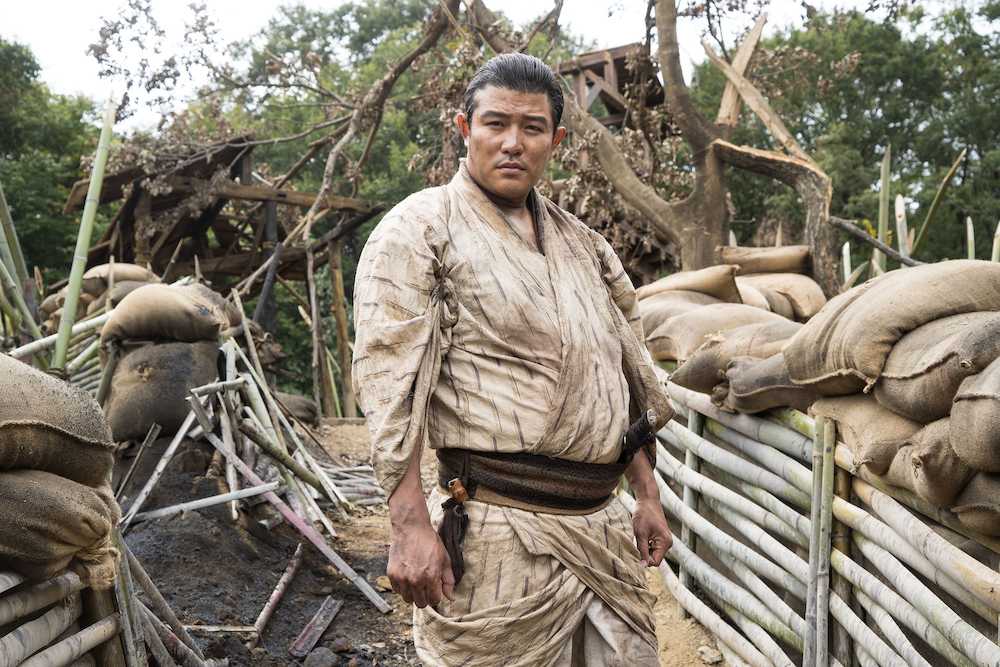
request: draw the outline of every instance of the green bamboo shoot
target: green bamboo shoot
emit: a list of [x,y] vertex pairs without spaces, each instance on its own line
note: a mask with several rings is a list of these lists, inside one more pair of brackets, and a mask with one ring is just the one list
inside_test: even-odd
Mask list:
[[911,255],[915,255],[917,250],[925,236],[930,223],[945,193],[950,185],[951,180],[954,176],[959,166],[966,155],[967,149],[963,149],[952,165],[939,186],[925,218],[910,249]]
[[71,330],[76,318],[80,292],[97,211],[109,148],[116,107],[113,100],[109,98],[105,110],[102,127],[90,180],[73,259],[65,302],[52,364],[54,369],[62,369],[65,364]]
[[[891,174],[891,145],[887,144],[881,165],[881,174],[879,198],[878,233],[878,240],[886,244],[888,235],[889,205],[891,190],[890,184]],[[887,268],[885,255],[877,250],[873,252],[873,260],[883,272]]]

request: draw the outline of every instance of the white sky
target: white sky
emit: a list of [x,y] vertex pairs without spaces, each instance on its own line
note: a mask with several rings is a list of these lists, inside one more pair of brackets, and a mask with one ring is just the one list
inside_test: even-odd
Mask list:
[[[114,83],[99,78],[96,62],[86,52],[88,45],[96,40],[101,17],[113,15],[125,5],[124,0],[40,0],[26,1],[9,0],[1,3],[0,37],[24,43],[31,47],[42,68],[41,78],[57,93],[84,93],[95,99],[106,99]],[[600,49],[642,40],[644,32],[645,0],[565,0],[561,23],[567,29],[597,43]],[[279,6],[300,3],[315,8],[338,6],[341,0],[205,0],[209,11],[220,27],[225,42],[248,37],[264,26]],[[182,0],[153,0],[154,13],[172,41],[179,44],[182,38],[185,20],[189,17],[188,3]],[[550,8],[548,0],[494,0],[486,3],[495,10],[502,10],[517,24],[527,23]],[[801,24],[803,11],[800,0],[772,0],[768,13],[769,20],[765,35],[785,26]],[[679,27],[682,57],[686,67],[705,58],[700,45],[701,25],[685,21]],[[825,10],[847,6],[863,6],[867,0],[811,0],[812,5]],[[154,124],[157,115],[148,112],[128,121],[132,127]],[[746,26],[732,26],[736,30]]]

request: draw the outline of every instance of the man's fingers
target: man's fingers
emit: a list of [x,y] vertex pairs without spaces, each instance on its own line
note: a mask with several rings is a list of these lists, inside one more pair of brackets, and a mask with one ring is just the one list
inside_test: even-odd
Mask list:
[[427,588],[428,593],[427,595],[428,603],[432,606],[437,605],[444,597],[442,586],[442,581],[440,577],[436,577],[429,581]]
[[650,562],[650,548],[648,534],[643,530],[636,530],[636,544],[639,552],[641,565],[644,567]]
[[649,565],[655,567],[660,564],[669,548],[669,536],[655,536],[650,540],[651,544],[649,563]]
[[450,560],[446,557],[441,579],[442,589],[443,595],[450,601],[454,601],[454,595],[455,579],[451,567]]
[[418,584],[413,586],[412,590],[413,598],[412,602],[419,608],[425,608],[428,604],[428,595],[424,584]]

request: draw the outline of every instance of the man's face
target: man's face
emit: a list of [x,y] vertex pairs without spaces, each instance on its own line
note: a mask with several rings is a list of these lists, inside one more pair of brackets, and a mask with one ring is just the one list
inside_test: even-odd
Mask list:
[[488,85],[476,93],[476,103],[472,119],[467,119],[464,113],[457,114],[455,122],[467,143],[467,166],[473,179],[482,187],[498,198],[513,205],[521,205],[534,185],[538,182],[554,149],[565,136],[566,130],[562,126],[553,131],[553,120],[549,99],[545,93],[526,93]]

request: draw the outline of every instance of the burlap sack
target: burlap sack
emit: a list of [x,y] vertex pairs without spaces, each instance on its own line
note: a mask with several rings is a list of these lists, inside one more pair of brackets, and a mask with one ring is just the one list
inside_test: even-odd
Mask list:
[[282,392],[275,392],[275,397],[294,417],[303,422],[310,424],[318,424],[320,416],[320,410],[313,399],[300,395]]
[[116,307],[101,333],[102,345],[114,340],[137,340],[196,342],[201,341],[216,341],[223,330],[229,328],[230,317],[217,298],[208,295],[209,290],[200,286],[173,287],[164,285],[151,284],[143,286],[129,293]]
[[791,379],[797,383],[810,386],[827,395],[846,393],[853,387],[874,385],[881,374],[892,347],[906,334],[929,322],[957,314],[980,311],[1000,310],[1000,263],[972,260],[954,260],[893,271],[869,281],[834,298],[790,341],[785,353]]
[[965,379],[960,385],[951,409],[951,444],[957,454],[967,463],[975,469],[988,472],[1000,472],[1000,358],[992,362],[983,372]]
[[111,531],[120,519],[120,510],[108,485],[95,489],[46,472],[31,469],[0,472],[0,553],[0,570],[10,569],[34,581],[50,578],[68,567],[77,573],[86,585],[99,589],[107,588],[113,583],[119,555],[111,540]]
[[[109,430],[99,406],[88,393],[8,356],[0,354],[0,471],[15,469],[35,469],[57,474],[82,484],[97,486],[109,482],[114,459],[114,449]],[[0,504],[0,514],[5,511]]]
[[713,387],[726,378],[726,370],[732,360],[737,357],[767,358],[780,352],[786,342],[802,325],[786,320],[770,322],[747,325],[711,336],[693,355],[677,368],[671,376],[671,381],[686,388],[703,393],[711,393]]
[[663,292],[675,290],[683,290],[697,292],[709,295],[728,303],[742,303],[734,278],[737,266],[723,265],[692,271],[684,271],[672,274],[647,285],[638,288],[636,292],[638,299],[642,300]]
[[225,313],[228,324],[231,327],[237,326],[243,321],[243,315],[235,305],[235,304],[227,299],[217,292],[205,285],[196,283],[186,287],[200,297],[210,302]]
[[214,381],[217,377],[218,344],[207,343],[168,343],[144,346],[131,351],[120,361],[112,379],[112,388],[105,406],[105,411],[115,441],[142,440],[153,423],[159,424],[164,434],[175,433],[191,409],[186,399],[190,389]]
[[952,511],[957,514],[962,525],[974,532],[993,537],[1000,537],[1000,475],[984,473],[977,473],[969,482],[956,500]]
[[810,248],[804,245],[795,246],[763,247],[746,247],[720,246],[716,248],[720,263],[739,265],[739,275],[759,273],[807,273],[809,268]]
[[742,304],[732,304],[726,303],[703,306],[669,319],[647,335],[646,345],[654,359],[658,361],[667,360],[683,361],[690,357],[710,336],[748,324],[786,321],[778,315]]
[[[796,315],[795,310],[790,299],[783,294],[767,287],[759,286],[754,287],[763,296],[768,303],[771,311],[784,317],[791,320],[796,320]],[[736,277],[739,280],[744,277]]]
[[912,491],[922,498],[939,507],[948,508],[976,472],[962,461],[951,447],[949,418],[935,421],[921,429],[911,437],[908,444],[901,447],[892,462],[884,479],[889,483]]
[[[96,297],[104,293],[108,286],[112,272],[111,265],[103,264],[88,269],[83,275],[83,291]],[[114,263],[113,275],[115,283],[127,281],[132,281],[146,283],[158,283],[159,279],[157,275],[145,268],[137,265],[125,263]]]
[[696,292],[680,290],[660,293],[638,302],[644,332],[651,332],[666,320],[699,307],[722,302],[717,298]]
[[825,417],[837,423],[838,440],[845,443],[852,452],[856,465],[866,465],[871,472],[877,475],[885,475],[900,448],[910,443],[911,439],[924,425],[896,414],[881,405],[870,395],[859,394],[850,396],[822,399],[815,402],[809,410],[814,417]]
[[930,322],[905,335],[893,347],[874,391],[876,399],[891,410],[914,420],[928,422],[947,416],[951,410],[952,402],[963,380],[982,371],[1000,355],[1000,312],[977,312],[957,315]]
[[58,309],[64,304],[66,287],[48,296],[39,304],[38,309],[39,316],[41,320],[47,319]]
[[808,389],[794,384],[789,380],[782,353],[777,353],[765,359],[749,357],[737,357],[731,360],[725,372],[725,381],[715,386],[712,392],[712,402],[726,411],[752,414],[778,407],[791,407],[805,412],[818,397],[815,393]]
[[750,285],[743,285],[737,284],[741,299],[744,304],[759,308],[766,311],[771,311],[770,304],[761,292],[756,288]]
[[741,286],[752,286],[762,291],[771,290],[783,296],[791,306],[794,320],[805,321],[809,319],[821,310],[827,301],[826,297],[818,283],[808,276],[794,273],[774,273],[764,274],[741,275],[736,278],[737,284]]

